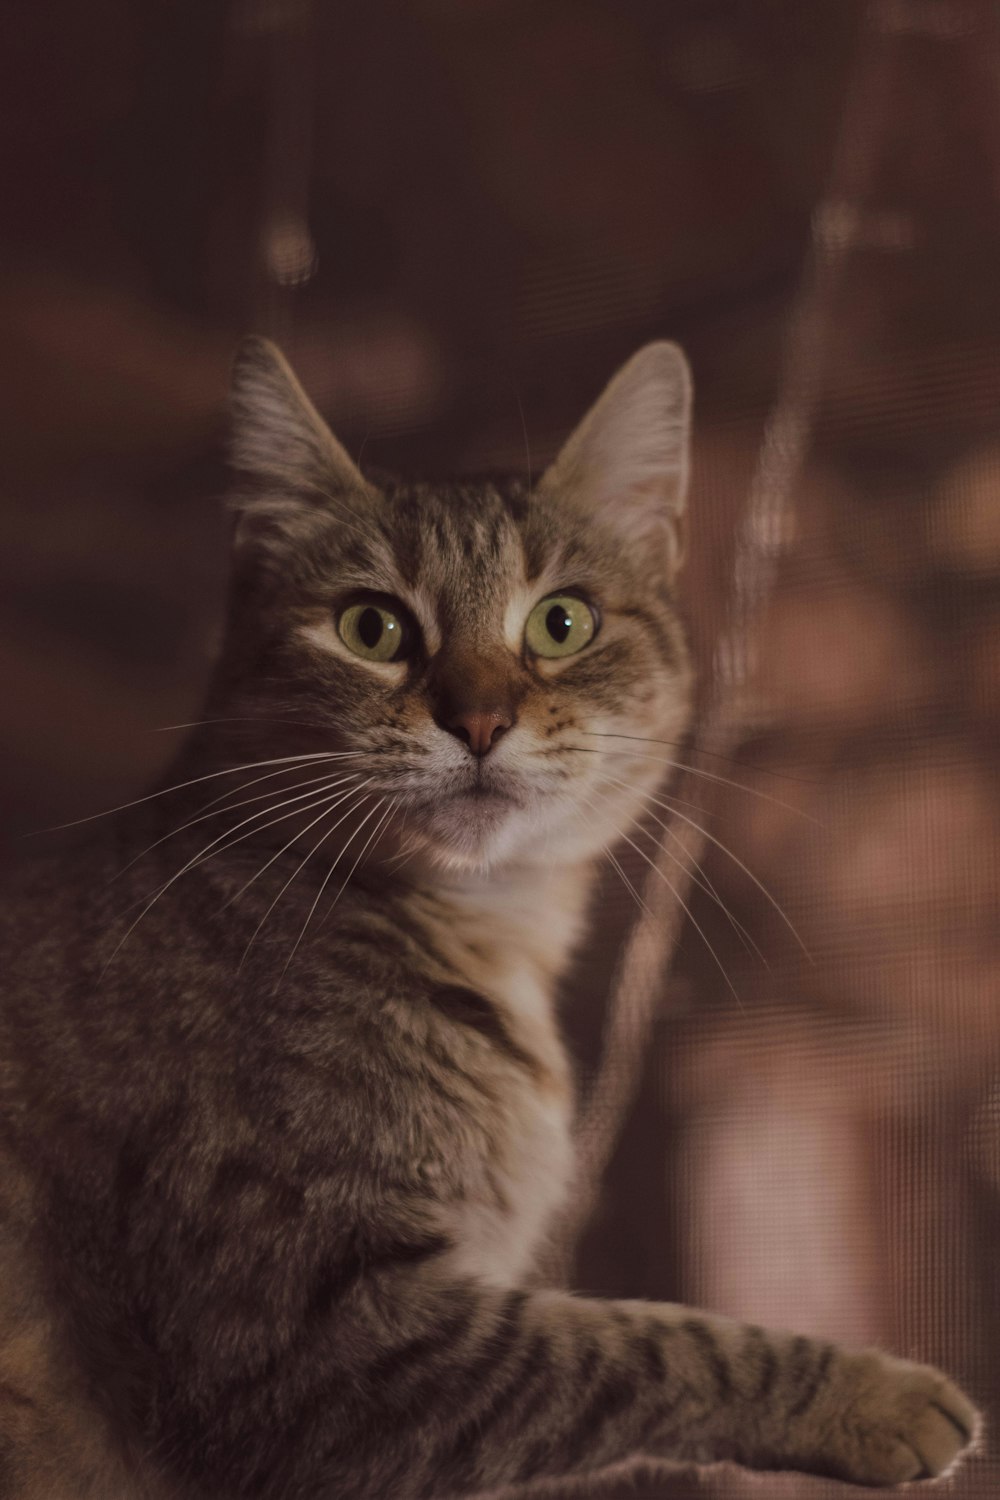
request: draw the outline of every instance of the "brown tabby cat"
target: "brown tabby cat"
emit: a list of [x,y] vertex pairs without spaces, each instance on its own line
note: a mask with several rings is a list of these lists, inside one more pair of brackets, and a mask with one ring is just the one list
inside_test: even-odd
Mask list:
[[939,1371],[665,1304],[598,1300],[531,1288],[532,1263],[571,1181],[571,1083],[553,1009],[553,989],[579,936],[596,861],[656,787],[658,765],[630,752],[630,734],[679,740],[690,722],[691,668],[671,589],[681,552],[689,421],[689,376],[675,346],[649,345],[620,372],[540,483],[373,486],[328,433],[276,349],[253,339],[237,359],[234,396],[239,518],[230,626],[205,717],[162,792],[129,807],[89,850],[36,868],[6,900],[0,1059],[0,1496],[5,1500],[175,1500],[398,1500],[463,1496],[544,1476],[586,1475],[635,1455],[807,1470],[880,1486],[943,1473],[972,1440],[976,1411]]

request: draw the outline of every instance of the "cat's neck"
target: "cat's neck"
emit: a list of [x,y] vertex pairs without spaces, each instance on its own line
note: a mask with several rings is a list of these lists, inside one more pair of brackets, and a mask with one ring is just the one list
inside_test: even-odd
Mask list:
[[[404,879],[386,875],[385,853],[393,847],[391,826],[350,873],[363,881],[366,868],[375,863],[378,883],[395,886],[432,942],[469,985],[482,990],[520,990],[548,1003],[581,935],[587,905],[595,875],[595,862],[587,857],[496,866],[484,871],[448,871],[418,854],[407,859]],[[237,754],[221,734],[215,732],[193,739],[164,781],[180,788],[167,807],[157,801],[143,804],[142,815],[176,830],[188,810],[195,826],[191,837],[199,846],[215,835],[215,824],[203,822],[202,805],[210,797],[236,798],[228,815],[234,831],[243,830],[212,862],[216,870],[234,861],[251,867],[262,849],[289,847],[299,821],[304,825],[302,844],[288,857],[296,859],[316,844],[308,783],[304,793],[295,785],[317,774],[310,764],[274,778],[272,763],[251,753]],[[338,855],[340,835],[324,844],[323,859],[313,860],[300,885]],[[349,846],[357,824],[344,822],[341,841]],[[232,765],[246,769],[232,784],[226,773]]]
[[582,930],[584,917],[594,878],[593,863],[584,861],[559,867],[525,864],[494,869],[486,873],[425,873],[416,890],[416,903],[424,921],[434,929],[435,940],[445,945],[448,958],[475,987],[487,990],[522,986],[536,996],[551,1000],[556,984],[567,967]]

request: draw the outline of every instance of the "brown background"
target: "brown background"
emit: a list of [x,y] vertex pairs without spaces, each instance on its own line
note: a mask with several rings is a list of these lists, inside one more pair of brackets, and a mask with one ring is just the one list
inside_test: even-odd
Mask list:
[[[784,497],[783,550],[761,633],[761,711],[727,774],[753,791],[713,784],[706,825],[774,893],[809,953],[741,868],[714,846],[704,874],[748,935],[743,940],[704,890],[694,893],[694,925],[685,928],[639,1096],[578,1264],[578,1283],[594,1290],[678,1298],[943,1362],[994,1412],[1000,1380],[996,1246],[1000,1222],[1000,791],[996,743],[1000,722],[1000,22],[986,2],[730,0],[265,0],[19,0],[0,20],[3,241],[0,251],[0,645],[4,710],[0,786],[9,858],[34,847],[22,833],[135,796],[177,740],[158,728],[196,717],[223,596],[227,542],[219,446],[228,363],[236,338],[251,327],[281,338],[346,446],[382,467],[423,472],[542,464],[618,363],[648,337],[672,335],[689,349],[699,394],[688,615],[707,682],[729,594],[733,546],[769,421],[805,382],[815,398],[804,459]],[[585,1077],[596,1060],[603,998],[630,901],[610,870],[597,945],[568,996],[568,1025]],[[639,1484],[648,1495],[824,1497],[837,1486],[720,1472]],[[1000,1463],[983,1455],[949,1491],[972,1500],[999,1493]]]

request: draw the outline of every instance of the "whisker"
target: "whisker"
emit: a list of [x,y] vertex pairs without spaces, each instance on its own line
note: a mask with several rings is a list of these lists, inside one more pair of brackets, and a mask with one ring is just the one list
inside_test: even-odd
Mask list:
[[[199,811],[204,812],[216,806],[249,787],[269,779],[290,774],[302,767],[296,766],[285,766],[278,770],[242,783],[237,787],[228,789],[217,797],[202,805]],[[365,752],[339,752],[330,756],[330,761],[361,757]]]
[[[255,823],[268,812],[287,804],[281,802],[267,809],[262,809],[219,835],[194,856],[162,886],[158,889],[123,935],[104,966],[102,976],[138,924],[172,885],[187,872],[212,856],[213,851],[224,852],[236,844],[268,827],[304,812],[308,813],[318,802],[294,809],[289,813],[284,813],[251,829],[241,838],[224,845],[224,850],[218,850],[218,845],[249,823]],[[289,799],[298,803],[300,798]]]
[[[659,745],[676,748],[683,748],[688,742],[614,732],[605,732],[578,730],[589,737],[605,737]],[[816,778],[803,777],[761,766],[752,767],[756,773],[794,782],[810,785],[820,785]],[[696,753],[748,769],[738,757],[728,755],[699,746]]]
[[420,846],[419,841],[415,841],[403,858],[398,854],[393,856],[389,856],[384,862],[388,865],[392,859],[397,859],[400,861],[391,872],[393,876],[398,876],[415,857],[420,851]]
[[[402,868],[420,852],[421,842],[417,835],[410,833],[407,837],[407,841],[403,848],[393,854],[388,855],[382,862],[386,866],[391,867],[395,864],[391,874],[397,875]],[[405,812],[402,816],[405,829]]]
[[613,755],[623,758],[637,759],[686,772],[711,782],[726,785],[768,802],[811,822],[818,827],[822,827],[821,821],[800,809],[759,790],[688,764],[671,759],[614,749],[608,751],[593,747],[581,747],[566,744],[562,749],[600,755]]
[[613,868],[617,873],[628,891],[640,909],[645,915],[650,916],[651,914],[647,905],[626,873],[623,867],[606,844],[603,848],[603,853]]
[[368,850],[377,846],[377,842],[399,799],[395,797],[388,806],[355,860],[322,920],[321,926],[328,920],[333,910]]
[[624,832],[619,835],[641,857],[650,868],[668,887],[698,933],[713,959],[731,993],[742,1010],[743,1002],[715,949],[677,888],[651,857]]
[[[236,971],[241,971],[253,945],[271,913],[292,882],[324,843],[360,805],[362,798],[352,803],[340,818],[320,836],[279,890],[257,925],[247,944]],[[352,788],[324,808],[320,815],[284,845],[223,907],[223,911],[236,900],[283,854],[300,838],[349,797],[354,796],[361,791],[370,781],[362,784],[362,788]]]
[[[701,866],[686,866],[681,859],[674,857],[681,868],[688,871],[694,884],[705,893],[723,913],[739,938],[746,952],[754,954],[768,971],[771,972],[771,964],[745,924],[737,918],[720,896],[715,886]],[[679,846],[683,848],[682,841],[647,809],[647,815],[660,825]]]
[[335,858],[322,882],[282,971],[282,977],[287,971],[304,937],[321,898],[338,864],[352,842],[384,803],[384,798],[379,798],[362,820]]
[[[331,752],[312,752],[304,754],[265,759],[230,767],[163,788],[121,805],[58,825],[35,831],[28,837],[64,830],[119,813],[166,795],[220,776],[235,774],[241,771],[257,769],[262,766],[303,764],[312,761],[329,759]],[[361,752],[344,752],[345,756]]]
[[[607,859],[640,909],[647,915],[651,915],[649,909],[625,871],[607,844],[601,846],[603,856]],[[582,802],[596,814],[600,811],[587,797],[577,790],[572,798],[566,801]]]
[[[805,943],[792,922],[778,901],[763,883],[735,853],[697,822],[659,799],[655,794],[646,793],[647,798],[661,806],[675,817],[688,825],[722,851],[753,883],[761,892],[776,911],[790,931],[810,963],[814,962]],[[627,790],[632,790],[627,783],[617,781],[612,777],[607,779]]]
[[[181,832],[213,817],[219,816],[255,802],[266,801],[274,795],[269,791],[228,805],[218,806],[181,824],[160,838],[136,855],[111,878],[109,885],[119,878],[147,854]],[[331,789],[349,780],[357,780],[360,773],[349,773],[345,776],[331,779],[325,773],[281,789],[282,791],[294,791],[304,786],[318,790]],[[289,802],[304,800],[313,795],[314,791],[308,791],[295,798],[290,798]]]
[[[744,924],[733,914],[718,893],[702,868],[696,864],[687,864],[668,849],[648,830],[637,823],[638,831],[651,840],[657,848],[675,863],[692,883],[719,907],[736,933],[746,951],[755,954],[770,972],[771,967],[759,946]],[[659,826],[670,839],[683,849],[683,843],[669,826],[647,807],[643,813]],[[626,784],[609,780],[608,784],[622,786]],[[650,794],[639,793],[646,797]]]
[[329,733],[333,727],[329,724],[325,724],[264,716],[231,716],[206,719],[162,726],[154,726],[150,732],[162,733],[226,723],[258,723],[288,725],[319,730]]

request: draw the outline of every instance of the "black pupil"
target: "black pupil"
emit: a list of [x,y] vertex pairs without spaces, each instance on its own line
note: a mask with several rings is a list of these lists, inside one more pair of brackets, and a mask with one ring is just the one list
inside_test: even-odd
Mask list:
[[361,613],[357,622],[358,636],[366,648],[371,649],[375,648],[382,638],[384,626],[382,617],[379,611],[373,607],[366,607]]
[[552,606],[546,616],[546,627],[553,640],[560,644],[565,642],[570,632],[573,622],[565,607],[557,604]]

